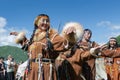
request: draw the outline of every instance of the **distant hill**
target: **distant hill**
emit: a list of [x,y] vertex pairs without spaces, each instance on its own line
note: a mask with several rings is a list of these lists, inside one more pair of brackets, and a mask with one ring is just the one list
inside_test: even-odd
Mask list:
[[16,62],[18,63],[18,62],[27,60],[27,52],[26,52],[19,48],[14,46],[1,46],[0,49],[0,56],[4,57],[6,59],[8,55],[12,55]]
[[119,45],[120,45],[120,35],[116,37]]
[[[120,36],[119,34],[116,38],[119,46],[120,46]],[[105,43],[108,44],[108,43],[109,42]],[[109,41],[109,40],[108,39],[108,41]]]

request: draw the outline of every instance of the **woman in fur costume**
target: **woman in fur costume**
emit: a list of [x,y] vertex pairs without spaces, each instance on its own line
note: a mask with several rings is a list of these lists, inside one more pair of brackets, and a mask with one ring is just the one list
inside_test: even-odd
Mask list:
[[[79,45],[78,47],[78,42],[81,41],[82,37],[83,33],[83,29],[80,27],[82,27],[79,23],[71,22],[72,23],[67,23],[64,27],[62,34],[63,37],[64,35],[66,39],[70,41],[68,42],[72,42],[72,43],[69,43],[69,50],[66,51],[59,55],[59,56],[56,60],[57,68],[58,72],[58,76],[59,80],[86,80],[84,76],[82,75],[83,69],[82,64],[83,66],[83,62],[88,60],[93,54],[94,53],[95,55],[95,49],[93,50],[84,50],[84,47],[83,47]],[[72,35],[67,35],[67,33],[66,32],[70,29],[74,29],[75,30],[71,30],[75,32],[70,34]],[[82,35],[80,35],[81,33]],[[74,44],[72,44],[73,42]]]
[[[95,62],[96,56],[92,56],[88,58],[89,59],[84,60],[82,64],[84,65],[82,65],[83,71],[82,72],[86,79],[87,80],[95,80],[95,73],[96,75],[95,71],[96,73],[95,66]],[[98,46],[98,45],[95,41],[91,41],[92,33],[93,32],[89,29],[84,29],[84,32],[82,40],[81,39],[78,43],[79,47],[81,47],[85,50],[83,51],[92,50],[92,48],[94,48]]]

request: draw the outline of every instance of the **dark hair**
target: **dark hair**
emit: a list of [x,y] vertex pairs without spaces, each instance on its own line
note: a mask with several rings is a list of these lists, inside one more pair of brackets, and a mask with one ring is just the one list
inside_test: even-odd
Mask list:
[[29,44],[31,45],[32,44],[34,35],[37,28],[38,27],[34,27],[33,33],[32,33]]
[[87,31],[89,31],[92,37],[92,31],[89,29],[84,29],[84,33]]
[[117,39],[118,38],[112,37],[109,39],[113,39],[117,41]]
[[0,59],[3,59],[4,61],[4,57],[0,57]]
[[110,49],[110,39],[115,39],[116,41],[115,48],[119,47],[117,39],[115,37],[111,37],[109,40],[108,45],[108,49]]
[[46,14],[40,14],[37,16],[47,16],[48,18],[50,17]]

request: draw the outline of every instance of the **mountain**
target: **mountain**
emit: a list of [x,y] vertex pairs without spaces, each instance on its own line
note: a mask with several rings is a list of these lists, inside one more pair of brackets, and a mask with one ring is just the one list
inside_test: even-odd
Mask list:
[[117,39],[118,44],[120,44],[120,35],[116,37]]
[[14,46],[0,46],[0,57],[4,57],[6,60],[8,55],[12,55],[15,61],[18,63],[18,62],[27,60],[27,52],[26,52],[19,48]]

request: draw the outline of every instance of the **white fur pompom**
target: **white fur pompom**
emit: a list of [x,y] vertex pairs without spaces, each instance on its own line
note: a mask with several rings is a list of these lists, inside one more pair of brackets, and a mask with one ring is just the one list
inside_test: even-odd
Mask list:
[[69,22],[67,23],[66,23],[64,27],[63,26],[62,36],[66,37],[65,31],[69,28],[72,27],[74,27],[75,31],[73,39],[74,37],[75,39],[73,40],[78,41],[78,39],[82,39],[83,34],[84,30],[82,25],[76,22]]

